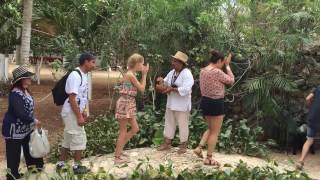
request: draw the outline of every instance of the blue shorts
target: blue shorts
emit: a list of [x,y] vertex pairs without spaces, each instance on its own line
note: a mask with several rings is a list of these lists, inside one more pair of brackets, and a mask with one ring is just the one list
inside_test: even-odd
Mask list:
[[317,133],[317,129],[315,128],[308,127],[307,130],[307,137],[310,138],[314,138],[315,137]]

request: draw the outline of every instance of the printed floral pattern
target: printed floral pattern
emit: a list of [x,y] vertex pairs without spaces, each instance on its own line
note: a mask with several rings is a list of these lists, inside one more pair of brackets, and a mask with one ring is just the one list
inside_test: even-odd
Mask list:
[[34,125],[34,119],[33,115],[34,107],[34,102],[32,97],[31,96],[24,93],[20,90],[19,89],[15,89],[10,93],[9,98],[9,106],[8,111],[5,116],[3,123],[2,132],[4,137],[8,139],[8,138],[17,139],[21,139],[25,138],[28,134],[30,134],[32,130],[32,126]]
[[130,82],[124,82],[120,85],[119,94],[120,92],[120,96],[116,104],[116,110],[115,117],[118,119],[130,119],[135,118],[136,114],[136,102],[135,98],[137,94],[137,88],[133,86]]
[[214,99],[219,99],[224,98],[225,92],[225,84],[232,84],[234,81],[234,75],[231,73],[225,74],[222,70],[215,68],[209,70],[207,69],[202,69],[200,73],[200,88],[202,96],[208,97]]

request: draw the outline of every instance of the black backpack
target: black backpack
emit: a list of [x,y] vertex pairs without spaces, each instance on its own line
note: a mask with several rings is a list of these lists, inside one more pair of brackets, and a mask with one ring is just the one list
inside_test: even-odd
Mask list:
[[65,101],[68,97],[69,95],[66,93],[65,88],[67,79],[71,72],[75,71],[78,72],[81,78],[81,82],[80,87],[82,84],[82,77],[81,72],[77,69],[74,70],[69,72],[65,75],[57,82],[55,86],[52,90],[52,94],[54,102],[57,106],[59,106],[63,105]]

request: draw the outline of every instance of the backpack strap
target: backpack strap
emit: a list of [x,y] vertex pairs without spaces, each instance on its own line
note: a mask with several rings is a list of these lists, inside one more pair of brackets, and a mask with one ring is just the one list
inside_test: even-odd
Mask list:
[[81,78],[81,82],[80,87],[82,84],[82,75],[80,71],[80,70],[77,69],[73,70],[79,73],[77,74],[79,74]]

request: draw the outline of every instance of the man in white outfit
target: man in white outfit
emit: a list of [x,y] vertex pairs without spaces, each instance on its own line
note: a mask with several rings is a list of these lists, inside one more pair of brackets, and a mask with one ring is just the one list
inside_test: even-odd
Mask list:
[[184,53],[179,51],[172,58],[172,62],[173,70],[170,71],[164,79],[165,89],[163,86],[157,85],[156,88],[159,91],[167,94],[167,101],[165,117],[164,138],[164,143],[157,149],[160,151],[171,150],[171,144],[173,137],[174,139],[177,123],[179,127],[180,146],[179,147],[178,154],[182,154],[186,152],[188,143],[189,129],[189,120],[191,108],[191,99],[192,87],[194,83],[193,75],[187,67],[188,56]]

